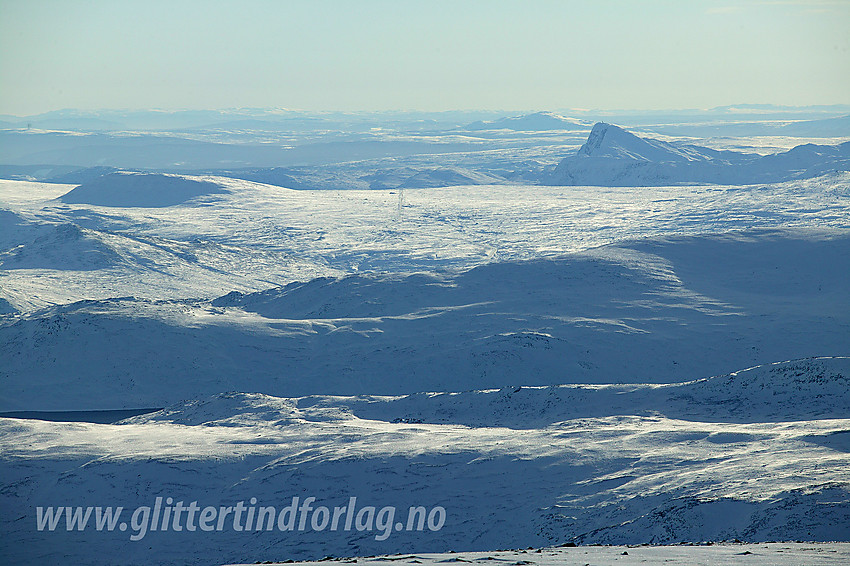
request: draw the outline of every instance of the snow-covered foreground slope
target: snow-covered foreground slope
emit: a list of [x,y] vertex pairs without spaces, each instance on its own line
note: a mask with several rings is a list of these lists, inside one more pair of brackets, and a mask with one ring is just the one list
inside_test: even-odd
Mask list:
[[[850,543],[799,543],[791,542],[759,544],[729,543],[705,545],[650,546],[607,546],[555,547],[501,551],[400,554],[353,559],[347,558],[335,558],[331,562],[351,563],[365,561],[374,566],[397,566],[409,564],[422,564],[430,566],[448,563],[467,562],[472,564],[492,566],[501,564],[515,566],[533,565],[538,566],[564,566],[578,564],[601,566],[629,566],[649,564],[663,564],[667,566],[728,566],[735,565],[758,566],[797,566],[804,564],[811,566],[842,565],[850,561]],[[327,566],[329,559],[311,562],[300,562],[295,566]]]
[[[705,380],[671,385],[515,387],[492,391],[388,397],[377,396],[280,398],[235,392],[184,403],[111,425],[1,419],[3,553],[8,561],[103,564],[107,557],[121,556],[123,564],[200,564],[351,556],[401,552],[485,551],[576,542],[628,544],[715,540],[850,540],[849,388],[850,358],[831,358],[779,363]],[[268,530],[245,529],[250,507],[254,508],[253,526],[260,507],[286,508],[298,496],[297,509],[311,496],[311,509],[350,506],[354,509],[395,507],[369,523],[367,509],[361,522],[332,528],[304,510],[305,529],[278,530],[276,517]],[[130,520],[138,506],[154,507],[157,496],[164,505],[246,507],[236,524],[232,515],[219,530],[188,529],[187,515],[156,532]],[[54,532],[36,530],[36,506],[124,506],[125,510],[111,530],[67,531],[63,518]],[[434,520],[421,530],[406,527],[409,507],[444,508],[445,521]]]
[[717,374],[770,361],[821,355],[847,355],[850,314],[850,236],[846,232],[757,231],[714,236],[680,237],[624,242],[557,258],[483,265],[468,271],[451,270],[408,274],[369,274],[317,279],[250,294],[234,292],[211,301],[154,301],[130,297],[60,305],[0,321],[0,374],[4,383],[0,410],[67,410],[154,407],[226,390],[257,391],[284,396],[368,393],[389,394],[561,383],[669,382]]

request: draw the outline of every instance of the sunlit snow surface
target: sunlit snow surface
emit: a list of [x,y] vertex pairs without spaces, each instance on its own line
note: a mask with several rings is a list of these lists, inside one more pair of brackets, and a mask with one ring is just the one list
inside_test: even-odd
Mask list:
[[[664,546],[587,546],[576,548],[565,548],[561,547],[488,552],[452,552],[436,554],[425,553],[369,557],[355,560],[373,566],[398,566],[412,564],[439,565],[449,563],[468,563],[477,565],[542,566],[554,566],[592,564],[596,566],[631,566],[641,564],[663,564],[667,566],[716,566],[723,565],[770,566],[796,566],[802,564],[812,566],[841,565],[850,561],[850,544],[777,543],[761,544],[732,544]],[[328,560],[298,563],[298,566],[327,566]],[[330,563],[355,563],[354,559],[338,558]]]
[[[174,564],[309,558],[399,552],[483,551],[574,542],[628,544],[716,540],[849,540],[850,510],[848,506],[850,358],[779,363],[697,382],[659,386],[570,386],[392,397],[312,397],[293,399],[235,393],[187,402],[111,425],[0,419],[4,460],[3,521],[4,541],[38,539],[38,548],[8,548],[9,558],[52,560],[71,555],[77,563],[97,563],[90,546],[127,564],[142,564],[162,555]],[[139,544],[126,541],[130,531],[33,533],[32,507],[42,504],[152,506],[155,496],[221,507],[256,498],[258,505],[285,506],[295,497],[316,497],[315,505],[338,506],[357,496],[361,506],[443,506],[448,516],[438,532],[394,532],[387,540],[377,541],[374,532],[295,531],[151,532]],[[807,408],[818,413],[816,421],[802,416]]]
[[[640,188],[486,186],[384,191],[298,191],[221,178],[198,178],[217,187],[170,206],[136,207],[65,203],[60,198],[75,187],[0,180],[0,411],[168,407],[115,425],[0,418],[2,556],[10,562],[99,564],[118,555],[124,564],[205,564],[412,552],[481,551],[576,542],[630,544],[714,540],[850,540],[850,418],[848,348],[850,332],[850,174],[840,173],[803,181],[767,185]],[[251,499],[280,508],[297,495],[341,506],[353,495],[369,506],[444,505],[449,519],[439,532],[395,532],[385,542],[362,532],[154,533],[133,544],[125,532],[36,532],[33,513],[37,505],[151,505],[158,495],[217,507]],[[706,563],[757,557],[705,546]],[[826,563],[846,546],[825,548],[811,563]],[[809,563],[807,549],[794,547],[794,560]]]
[[[201,180],[214,190],[173,206],[152,208],[65,204],[60,199],[74,187],[4,181],[0,265],[3,306],[11,315],[0,321],[0,373],[5,383],[0,410],[68,410],[152,407],[223,391],[257,391],[280,396],[461,390],[512,385],[684,381],[784,359],[847,354],[846,330],[850,321],[850,217],[849,174],[752,188],[717,186],[662,188],[463,187],[399,191],[298,191],[221,178],[186,179],[193,191]],[[112,204],[117,197],[74,188],[75,200]],[[152,192],[172,184],[182,178],[151,175]],[[139,190],[123,176],[115,180],[115,192]]]
[[[407,271],[445,266],[469,267],[487,262],[554,256],[626,239],[715,232],[762,227],[845,228],[850,225],[850,175],[844,173],[810,180],[762,186],[634,187],[603,188],[597,187],[482,186],[384,191],[297,191],[227,179],[218,179],[227,192],[164,208],[126,208],[67,204],[54,200],[75,187],[0,180],[0,207],[8,210],[0,227],[0,265],[4,298],[21,310],[77,300],[125,296],[156,298],[216,297],[233,290],[258,290],[312,277],[374,270]],[[51,251],[55,244],[44,232],[71,223],[79,234],[63,253]],[[80,265],[79,252],[73,246],[98,246],[98,251],[88,253],[90,265]],[[25,229],[14,226],[10,213],[18,216]],[[40,257],[41,266],[25,260]]]

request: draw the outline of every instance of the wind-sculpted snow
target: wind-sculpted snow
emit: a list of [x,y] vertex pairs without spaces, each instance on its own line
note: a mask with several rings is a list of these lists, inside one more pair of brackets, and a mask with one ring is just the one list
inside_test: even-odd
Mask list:
[[[166,232],[163,236],[140,228],[148,222],[161,226],[171,225],[150,217],[158,211],[172,218],[183,218],[185,214],[203,213],[206,207],[214,206],[223,196],[273,190],[278,194],[292,191],[243,181],[216,178],[211,181],[219,192],[193,199],[175,206],[148,208],[64,204],[56,200],[73,188],[66,185],[19,183],[13,182],[0,198],[10,209],[0,211],[0,296],[18,311],[29,311],[49,305],[83,299],[136,296],[172,299],[191,297],[213,298],[228,290],[253,291],[294,280],[339,273],[336,269],[318,265],[313,260],[297,257],[289,250],[253,244],[250,240],[232,243],[208,236],[205,230],[193,234]],[[166,177],[180,183],[185,180],[192,189],[197,188],[193,179],[184,177]],[[151,204],[161,204],[178,195],[179,190]],[[161,176],[137,175],[157,184]],[[120,192],[128,187],[119,180],[112,188]],[[22,203],[38,202],[35,209]],[[119,178],[136,176],[122,173]]]
[[[460,392],[423,392],[400,396],[311,396],[289,399],[259,394],[226,393],[199,401],[187,401],[157,412],[128,419],[132,423],[167,422],[189,425],[223,425],[238,422],[249,423],[332,422],[354,418],[401,423],[454,424],[472,427],[505,427],[519,430],[543,428],[571,420],[594,419],[633,415],[691,421],[726,423],[760,423],[820,419],[843,419],[850,415],[850,357],[813,358],[768,364],[725,375],[672,384],[513,386],[497,389]],[[746,442],[747,437],[731,435],[709,437],[712,442]]]
[[578,152],[563,159],[553,171],[543,179],[545,184],[556,185],[643,186],[660,186],[685,183],[751,184],[777,182],[815,177],[827,173],[850,170],[850,141],[834,146],[808,144],[798,146],[786,152],[763,156],[731,151],[720,151],[688,144],[668,142],[639,136],[607,123],[597,123]]
[[123,261],[120,252],[109,241],[96,231],[88,230],[72,223],[46,223],[29,221],[11,212],[0,210],[0,220],[3,224],[0,233],[0,270],[27,269],[46,269],[84,271],[104,269],[116,266]]
[[157,406],[226,390],[258,390],[281,396],[361,393],[388,394],[570,383],[663,383],[710,376],[779,359],[847,354],[846,330],[850,313],[849,235],[842,232],[758,231],[745,233],[626,242],[553,259],[489,264],[470,269],[404,274],[364,274],[299,282],[256,293],[233,292],[212,301],[128,298],[77,302],[30,313],[0,322],[0,353],[4,391],[1,408],[7,410],[113,409]]
[[17,314],[18,310],[13,306],[6,299],[0,298],[0,315]]
[[[198,564],[352,556],[399,552],[478,551],[568,543],[656,544],[712,540],[849,540],[850,453],[846,450],[849,358],[823,358],[778,363],[703,380],[669,385],[521,387],[459,393],[435,393],[396,397],[371,396],[279,398],[261,394],[227,393],[184,402],[112,425],[0,419],[2,482],[2,548],[8,560],[47,561],[60,555],[78,564],[103,564],[105,557],[120,554],[124,563]],[[355,496],[359,506],[444,506],[448,518],[440,531],[396,531],[380,542],[373,532],[335,530],[186,532],[148,532],[140,543],[127,542],[132,531],[35,532],[32,507],[52,505],[153,505],[156,497],[216,506],[233,506],[239,501],[282,507],[296,497],[317,497],[313,505],[345,505]],[[818,421],[806,416],[804,407],[816,402],[821,409]],[[25,539],[39,542],[28,547],[19,543]]]

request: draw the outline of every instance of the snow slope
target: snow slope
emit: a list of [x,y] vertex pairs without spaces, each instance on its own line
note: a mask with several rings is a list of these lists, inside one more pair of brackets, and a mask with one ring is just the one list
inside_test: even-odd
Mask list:
[[[767,157],[724,151],[731,143],[746,149],[790,148],[792,139],[711,141],[712,149],[597,127],[577,158],[591,178],[676,186],[628,187],[474,185],[535,178],[577,144],[579,133],[563,130],[431,131],[422,123],[412,133],[363,122],[358,131],[289,135],[282,124],[261,133],[212,127],[189,139],[6,132],[0,141],[34,178],[70,172],[39,159],[108,168],[78,172],[82,186],[0,181],[0,410],[74,410],[78,423],[0,418],[0,557],[12,563],[55,563],[200,564],[352,556],[394,552],[484,551],[566,543],[664,543],[711,540],[850,540],[849,419],[850,173],[841,172],[846,146],[805,145]],[[152,506],[157,497],[223,507],[254,501],[279,508],[310,495],[317,505],[398,506],[401,521],[409,506],[445,507],[446,525],[434,530],[369,530],[150,532],[139,543],[128,540],[136,529],[38,532],[36,505]],[[102,172],[139,165],[247,168],[274,181],[301,183],[299,191],[222,177]],[[166,408],[111,425],[86,421],[85,409]],[[755,184],[680,186],[698,173]],[[759,552],[739,556],[718,548],[707,560],[771,560]],[[308,190],[312,187],[386,187],[394,190]],[[460,182],[463,187],[416,188]],[[795,546],[801,560],[816,556]]]
[[73,204],[87,204],[112,207],[166,207],[184,203],[192,199],[227,192],[220,183],[183,176],[159,174],[149,174],[130,172],[118,172],[107,174],[84,183],[59,198],[63,202]]
[[419,188],[442,187],[464,185],[488,185],[497,184],[505,181],[492,175],[483,174],[472,171],[456,168],[437,168],[420,171],[406,179],[399,187],[404,188]]
[[[519,566],[532,564],[542,566],[563,566],[569,564],[593,564],[597,566],[632,566],[640,564],[664,564],[668,566],[706,566],[729,565],[766,566],[795,566],[801,564],[812,566],[844,564],[850,560],[850,546],[846,543],[791,543],[756,544],[732,543],[693,545],[659,546],[639,545],[619,546],[599,545],[576,547],[559,547],[479,552],[418,553],[405,555],[398,554],[364,558],[376,566],[388,566],[398,564],[424,564],[429,566],[455,562],[466,562],[478,565],[508,564]],[[327,566],[327,559],[313,562],[299,562],[297,566]],[[333,558],[337,562],[352,563],[354,558]]]
[[[0,180],[0,207],[36,224],[70,224],[119,251],[128,261],[104,270],[75,270],[54,262],[51,269],[0,269],[0,295],[21,312],[80,300],[133,296],[148,299],[181,298],[213,298],[233,291],[254,291],[320,276],[335,276],[345,273],[431,270],[448,267],[468,268],[495,261],[510,261],[557,256],[627,239],[760,228],[846,228],[850,223],[850,174],[835,174],[818,178],[773,185],[636,188],[493,186],[465,186],[425,190],[337,191],[291,190],[245,181],[215,178],[227,192],[169,207],[147,208],[63,204],[55,199],[72,190],[73,186]],[[1,254],[29,241],[10,228]],[[44,247],[31,249],[30,255],[50,252]],[[69,247],[68,264],[75,263]],[[413,173],[392,182],[399,184]]]
[[52,307],[0,321],[0,375],[5,383],[0,410],[112,409],[157,406],[224,390],[257,390],[284,396],[324,393],[351,394],[365,391],[383,394],[562,383],[667,382],[721,373],[774,360],[821,355],[846,355],[850,305],[850,236],[846,232],[755,231],[712,236],[694,236],[624,242],[557,258],[489,264],[466,270],[351,275],[339,278],[320,278],[254,293],[233,292],[211,301],[122,298],[79,302]]
[[46,268],[76,270],[92,270],[106,268],[115,264],[119,259],[118,253],[98,237],[96,232],[83,229],[73,224],[39,222],[28,220],[20,215],[10,211],[0,210],[0,251],[0,270]]
[[[451,394],[421,394],[405,397],[332,397],[278,398],[260,394],[230,393],[182,403],[112,425],[0,419],[3,521],[3,553],[11,561],[72,561],[79,564],[101,564],[107,556],[122,556],[122,563],[204,564],[213,562],[300,559],[407,552],[484,551],[575,542],[628,544],[715,540],[850,540],[848,421],[850,358],[823,358],[775,364],[701,381],[669,385],[529,387]],[[204,505],[231,506],[241,501],[282,508],[295,497],[317,497],[315,505],[343,506],[354,496],[361,506],[444,506],[447,518],[441,530],[395,530],[384,540],[373,530],[239,531],[229,527],[220,532],[152,531],[139,543],[127,540],[134,530],[37,532],[32,508],[39,505],[153,505],[156,496]],[[800,405],[815,402],[824,410],[818,415],[804,415]]]
[[[145,225],[168,226],[191,210],[203,219],[209,207],[216,207],[224,213],[231,201],[272,194],[285,202],[287,189],[224,178],[197,178],[121,173],[88,195],[105,205],[65,204],[58,200],[89,186],[0,181],[0,296],[17,310],[27,311],[53,304],[86,299],[136,295],[156,298],[214,297],[229,290],[257,290],[303,278],[339,273],[336,269],[297,257],[289,250],[274,246],[256,245],[253,234],[243,240],[222,240],[204,229],[189,233],[175,233],[167,228],[159,233],[143,229]],[[196,196],[183,203],[171,204],[175,198],[183,200],[199,187],[213,190],[212,194]],[[239,222],[219,217],[220,226],[212,225],[213,230],[230,229]],[[116,199],[150,205],[154,208],[113,206]],[[265,230],[260,221],[256,229]]]

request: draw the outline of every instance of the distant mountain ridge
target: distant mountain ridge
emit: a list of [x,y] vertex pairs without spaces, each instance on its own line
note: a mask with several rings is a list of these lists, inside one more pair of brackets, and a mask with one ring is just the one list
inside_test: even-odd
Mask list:
[[467,125],[464,129],[472,131],[485,130],[508,129],[518,131],[577,130],[583,130],[589,127],[591,123],[578,119],[565,117],[555,113],[546,111],[512,117],[506,117],[490,121],[477,121]]
[[586,141],[574,155],[564,158],[551,173],[544,176],[543,185],[655,186],[696,183],[749,184],[784,181],[812,177],[829,172],[850,170],[850,141],[837,145],[804,144],[785,152],[766,156],[730,151],[721,151],[694,145],[673,143],[637,135],[615,125],[601,122],[595,124]]

